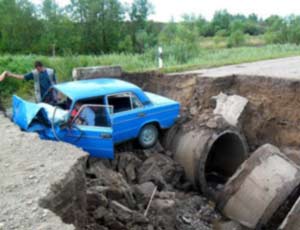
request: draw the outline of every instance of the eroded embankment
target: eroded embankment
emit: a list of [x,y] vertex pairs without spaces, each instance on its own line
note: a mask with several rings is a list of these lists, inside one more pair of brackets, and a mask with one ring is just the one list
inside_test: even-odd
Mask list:
[[249,101],[241,127],[245,135],[251,150],[254,150],[261,145],[266,143],[270,143],[280,147],[300,147],[300,105],[300,81],[293,79],[277,78],[258,76],[235,75],[212,77],[207,77],[196,74],[183,74],[163,75],[152,73],[145,74],[125,74],[124,78],[137,84],[147,90],[167,96],[181,102],[183,106],[183,116],[187,114],[187,119],[193,120],[194,125],[210,118],[206,115],[211,113],[213,107],[211,97],[217,95],[221,92],[231,95],[236,94],[247,98]]

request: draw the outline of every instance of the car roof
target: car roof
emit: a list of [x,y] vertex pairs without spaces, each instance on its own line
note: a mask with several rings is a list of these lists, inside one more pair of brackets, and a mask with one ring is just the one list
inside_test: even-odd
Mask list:
[[74,81],[63,83],[58,84],[53,87],[63,93],[71,99],[76,101],[82,99],[89,98],[122,92],[126,92],[131,91],[138,95],[142,101],[149,101],[149,100],[139,87],[131,83],[124,81],[116,79],[110,78],[102,78],[98,79],[92,79],[86,80]]

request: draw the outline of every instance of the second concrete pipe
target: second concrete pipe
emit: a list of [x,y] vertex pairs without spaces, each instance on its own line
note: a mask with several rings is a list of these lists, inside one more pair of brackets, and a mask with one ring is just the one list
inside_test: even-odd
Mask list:
[[[289,159],[274,146],[267,144],[254,151],[250,158],[246,160],[230,179],[226,184],[223,190],[219,195],[218,206],[224,215],[252,229],[278,229],[279,225],[299,196],[300,192],[299,183],[300,185],[300,168],[294,162]],[[300,226],[293,219],[293,215],[298,215],[298,204],[296,203],[285,223],[283,229],[296,229],[292,227],[288,228],[285,226]]]

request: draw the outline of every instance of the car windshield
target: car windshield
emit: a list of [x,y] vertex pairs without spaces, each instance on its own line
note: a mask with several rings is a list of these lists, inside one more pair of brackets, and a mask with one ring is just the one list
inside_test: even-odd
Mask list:
[[60,108],[64,110],[69,110],[72,104],[72,100],[64,94],[56,89],[54,88],[50,88],[43,98],[42,101],[44,103],[50,104],[50,105],[59,107]]

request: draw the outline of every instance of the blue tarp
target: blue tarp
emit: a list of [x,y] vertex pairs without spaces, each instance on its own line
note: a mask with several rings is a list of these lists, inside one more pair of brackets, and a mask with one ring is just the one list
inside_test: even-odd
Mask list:
[[[30,131],[39,131],[45,129],[46,126],[50,126],[53,119],[54,107],[48,104],[42,103],[38,103],[38,104],[26,101],[19,97],[14,94],[12,103],[13,107],[13,114],[12,118],[13,122],[20,126],[23,130]],[[62,122],[66,120],[68,115],[68,111],[60,110],[62,109],[57,109],[55,115],[54,124]]]

